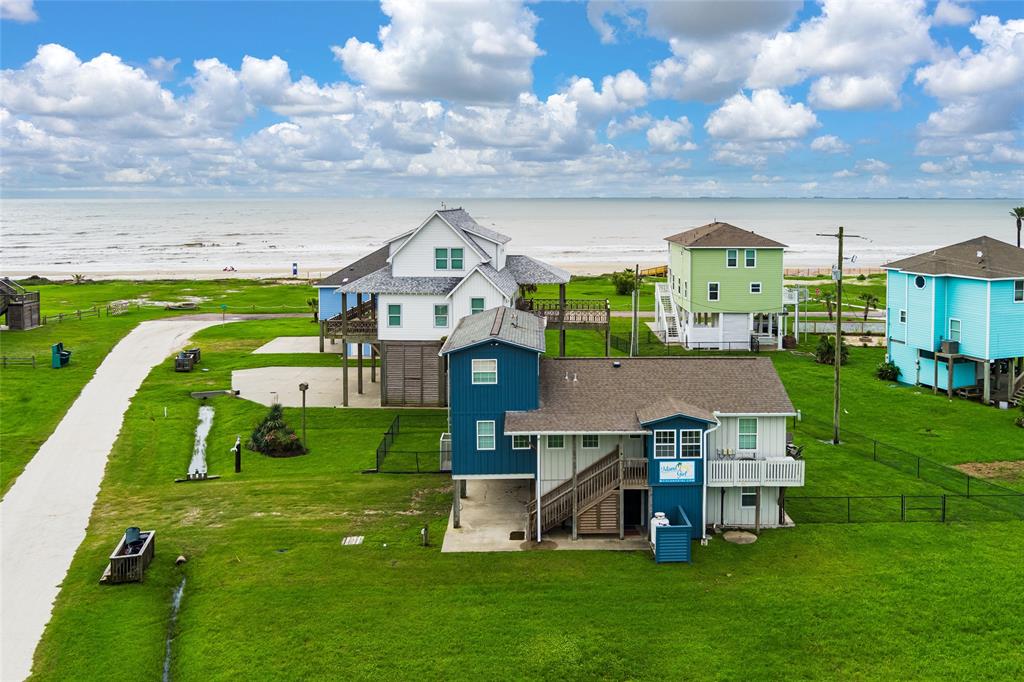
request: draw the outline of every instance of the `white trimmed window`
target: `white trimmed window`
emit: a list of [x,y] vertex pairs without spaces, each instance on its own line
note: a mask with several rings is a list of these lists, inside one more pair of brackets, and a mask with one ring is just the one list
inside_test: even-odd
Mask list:
[[447,328],[449,319],[448,310],[448,304],[440,304],[433,307],[434,313],[434,326],[440,328]]
[[738,423],[738,449],[748,451],[757,450],[758,427],[757,418],[739,418]]
[[599,439],[599,435],[595,434],[583,434],[582,437],[582,448],[587,449],[594,449],[598,448],[600,443]]
[[953,318],[949,319],[949,333],[948,340],[958,342],[961,340],[961,320]]
[[676,458],[676,431],[672,430],[655,430],[654,435],[654,457],[658,459],[665,458]]
[[745,268],[752,268],[756,267],[756,249],[745,249]]
[[757,487],[741,487],[741,507],[748,508],[756,507],[757,499]]
[[679,430],[679,453],[680,457],[700,457],[702,453],[702,431],[698,429]]
[[490,420],[484,421],[476,421],[477,450],[495,450],[495,421]]
[[684,280],[683,283],[683,294],[684,298],[689,298],[688,289],[688,280]]
[[1016,303],[1024,303],[1024,280],[1014,280],[1014,294],[1013,301]]
[[402,308],[401,304],[388,304],[388,327],[400,327],[402,324]]
[[900,311],[899,309],[899,322],[903,324],[907,323],[907,312],[905,309],[901,309]]
[[464,266],[464,249],[460,248],[452,248],[450,251],[450,265],[452,270],[462,270]]
[[448,249],[444,248],[435,248],[435,270],[445,270],[449,269],[449,256]]
[[513,450],[523,450],[530,449],[532,444],[530,435],[512,435],[512,446]]
[[728,249],[726,252],[726,264],[728,268],[736,268],[738,264],[738,250],[734,249]]
[[484,311],[486,303],[485,302],[485,298],[481,297],[475,297],[471,299],[471,314],[476,314]]
[[555,435],[547,435],[546,440],[547,448],[551,450],[559,450],[564,448],[564,435],[559,434]]
[[760,294],[762,291],[762,286],[761,282],[750,282],[750,294]]
[[472,384],[497,384],[497,359],[472,359]]
[[719,301],[719,289],[720,287],[718,282],[708,282],[708,301]]
[[435,270],[462,270],[464,266],[464,249],[460,248],[435,248]]

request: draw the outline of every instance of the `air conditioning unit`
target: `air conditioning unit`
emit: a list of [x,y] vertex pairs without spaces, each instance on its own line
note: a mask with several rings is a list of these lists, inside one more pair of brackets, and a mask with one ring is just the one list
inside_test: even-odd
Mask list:
[[942,340],[940,346],[940,351],[944,354],[955,354],[959,353],[959,341]]

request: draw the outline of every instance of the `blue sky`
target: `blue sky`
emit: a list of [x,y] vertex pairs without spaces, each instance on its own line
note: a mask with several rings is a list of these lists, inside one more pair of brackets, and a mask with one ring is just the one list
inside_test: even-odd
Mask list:
[[0,0],[2,147],[0,186],[5,196],[321,195],[386,196],[480,195],[519,196],[1022,196],[1021,116],[1024,104],[1024,16],[1021,3],[972,3],[871,0],[690,2],[495,3],[51,2]]

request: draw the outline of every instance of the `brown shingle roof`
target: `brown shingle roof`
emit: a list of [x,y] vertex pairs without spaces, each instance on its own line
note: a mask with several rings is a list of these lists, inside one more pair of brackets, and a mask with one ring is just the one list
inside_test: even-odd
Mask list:
[[389,253],[389,246],[385,245],[376,251],[348,265],[327,277],[317,282],[316,286],[340,286],[344,284],[348,284],[377,271],[386,266]]
[[784,248],[786,245],[727,223],[719,222],[715,222],[692,229],[664,238],[668,241],[692,248],[731,248],[735,247],[774,248]]
[[986,279],[994,279],[1024,277],[1024,250],[1013,245],[987,236],[982,236],[970,240],[886,264],[884,268],[900,269],[908,272],[935,275],[958,275]]
[[791,414],[795,411],[770,359],[765,357],[679,357],[675,358],[577,358],[541,359],[540,409],[530,411],[510,411],[505,414],[505,433],[533,433],[638,432],[646,430],[641,423],[691,411],[694,418],[711,419],[714,412],[729,414]]

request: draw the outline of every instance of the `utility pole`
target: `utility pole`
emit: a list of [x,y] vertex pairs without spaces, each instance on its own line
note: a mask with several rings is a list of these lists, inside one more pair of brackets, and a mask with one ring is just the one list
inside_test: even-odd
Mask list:
[[843,313],[842,300],[842,285],[844,258],[844,237],[863,238],[858,235],[844,235],[844,226],[839,226],[837,233],[831,234],[818,233],[817,236],[837,238],[838,242],[838,254],[837,265],[833,271],[833,279],[836,283],[836,304],[837,308],[834,355],[834,397],[833,420],[833,444],[838,445],[840,441],[840,402],[841,398],[840,381],[842,350],[842,317]]

